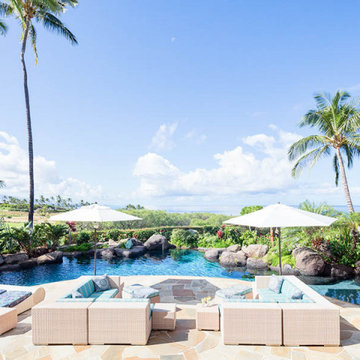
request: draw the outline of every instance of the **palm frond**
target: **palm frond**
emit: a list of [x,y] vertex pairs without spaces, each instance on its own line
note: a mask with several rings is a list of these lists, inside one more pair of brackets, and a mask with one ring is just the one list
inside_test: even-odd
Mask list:
[[33,6],[36,8],[41,8],[41,9],[55,13],[57,13],[62,12],[63,8],[61,2],[57,0],[32,0]]
[[288,151],[288,157],[290,161],[294,160],[298,157],[304,154],[308,149],[318,145],[324,146],[327,142],[326,137],[319,135],[311,135],[309,136],[301,139],[296,142],[292,145],[290,147]]
[[38,60],[37,43],[37,33],[35,28],[34,25],[31,25],[29,32],[31,42],[32,46],[35,56],[35,64],[37,64]]
[[49,12],[40,12],[37,16],[37,20],[43,23],[44,27],[48,29],[56,32],[63,36],[73,44],[73,45],[78,43],[76,38],[74,34],[56,17]]
[[303,155],[298,159],[293,167],[292,172],[292,176],[295,177],[299,176],[302,172],[305,167],[310,163],[310,168],[312,168],[322,156],[326,155],[330,155],[330,147],[327,145],[322,145],[310,151]]
[[22,6],[22,2],[18,0],[9,0],[10,6],[12,8],[11,11],[18,19],[20,19],[23,24],[25,24],[25,18],[23,12]]
[[7,26],[4,22],[0,20],[0,35],[5,35],[7,31]]
[[6,16],[10,15],[12,11],[12,7],[7,4],[8,3],[0,2],[0,16]]

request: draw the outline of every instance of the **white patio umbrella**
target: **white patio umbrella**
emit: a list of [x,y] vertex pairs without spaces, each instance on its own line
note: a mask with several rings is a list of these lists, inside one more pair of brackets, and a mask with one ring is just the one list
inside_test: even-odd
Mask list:
[[142,220],[141,218],[130,215],[114,210],[109,207],[96,204],[93,204],[88,206],[84,206],[78,209],[58,214],[58,215],[51,216],[49,220],[56,221],[63,221],[86,222],[93,222],[94,224],[95,237],[94,256],[94,275],[96,275],[96,261],[97,239],[97,235],[98,223],[103,222],[118,222],[129,221]]
[[281,242],[280,229],[286,227],[321,227],[330,225],[338,219],[335,218],[321,215],[278,203],[279,204],[270,205],[260,210],[241,216],[230,219],[223,223],[226,224],[264,228],[278,228],[279,263],[280,273],[282,275],[281,256]]

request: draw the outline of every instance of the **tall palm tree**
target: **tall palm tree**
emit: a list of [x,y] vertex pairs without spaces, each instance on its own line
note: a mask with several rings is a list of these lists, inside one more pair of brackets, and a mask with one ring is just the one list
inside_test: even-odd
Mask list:
[[25,54],[27,44],[29,37],[35,54],[35,63],[38,58],[36,42],[37,40],[37,33],[34,24],[34,20],[38,23],[40,23],[47,29],[58,33],[66,38],[73,44],[77,44],[76,38],[68,28],[61,22],[57,16],[63,13],[68,6],[74,7],[79,2],[76,0],[7,0],[5,1],[0,1],[0,15],[12,16],[19,20],[22,27],[21,44],[21,61],[23,72],[23,76],[26,112],[26,119],[28,139],[29,173],[29,208],[28,219],[31,228],[33,223],[34,205],[34,178],[33,155],[33,147],[32,128],[30,106],[30,102],[27,72],[25,60]]
[[318,130],[319,134],[311,135],[301,139],[296,142],[289,148],[288,154],[290,161],[297,160],[291,172],[294,177],[300,174],[304,167],[309,164],[312,168],[317,162],[321,158],[332,155],[334,149],[333,166],[335,173],[335,182],[337,186],[340,173],[347,205],[350,213],[354,212],[354,209],[350,194],[345,168],[343,157],[346,158],[348,168],[352,167],[353,161],[355,156],[360,156],[360,111],[359,104],[350,100],[350,96],[347,92],[337,91],[333,97],[327,94],[317,94],[315,97],[316,105],[316,109],[309,111],[300,123],[300,127],[309,126]]

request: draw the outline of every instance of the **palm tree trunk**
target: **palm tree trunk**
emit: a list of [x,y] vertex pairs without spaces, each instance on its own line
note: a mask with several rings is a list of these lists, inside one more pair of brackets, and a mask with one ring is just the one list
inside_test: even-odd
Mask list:
[[350,194],[349,188],[348,185],[347,178],[343,161],[340,150],[340,148],[336,148],[337,156],[339,164],[341,176],[343,187],[344,192],[349,212],[350,213],[354,212],[354,209]]
[[26,111],[27,134],[28,136],[28,146],[29,168],[29,207],[28,220],[30,224],[30,228],[34,227],[33,226],[34,204],[34,175],[33,152],[33,148],[32,131],[31,122],[30,103],[28,85],[27,71],[25,61],[25,55],[26,47],[30,26],[30,21],[27,17],[25,21],[25,26],[22,43],[21,54],[21,61],[23,70],[24,82],[24,88]]

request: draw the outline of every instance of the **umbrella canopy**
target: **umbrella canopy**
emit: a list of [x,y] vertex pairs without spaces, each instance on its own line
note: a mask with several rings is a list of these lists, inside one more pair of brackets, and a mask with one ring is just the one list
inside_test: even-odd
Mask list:
[[292,207],[281,204],[273,204],[275,205],[270,205],[260,210],[241,216],[230,219],[224,222],[226,224],[238,225],[262,228],[304,227],[317,227],[328,226],[338,219],[314,213],[309,212]]
[[[143,219],[114,210],[109,207],[96,204],[93,204],[88,206],[84,206],[78,209],[66,212],[56,215],[50,217],[50,220],[57,221],[91,222],[96,223],[103,222],[117,222],[139,220]],[[97,226],[94,226],[95,235],[94,238],[94,275],[96,275],[96,269],[97,247]]]
[[317,227],[328,226],[338,219],[305,211],[278,203],[279,204],[270,205],[260,210],[241,216],[230,219],[223,223],[228,224],[263,228],[278,228],[279,268],[280,275],[282,274],[281,255],[281,240],[280,229],[284,227]]
[[118,222],[127,221],[142,220],[141,218],[130,215],[114,210],[109,207],[96,204],[93,204],[88,206],[84,206],[78,209],[66,212],[56,215],[50,217],[50,220],[57,221],[63,221],[86,222]]

